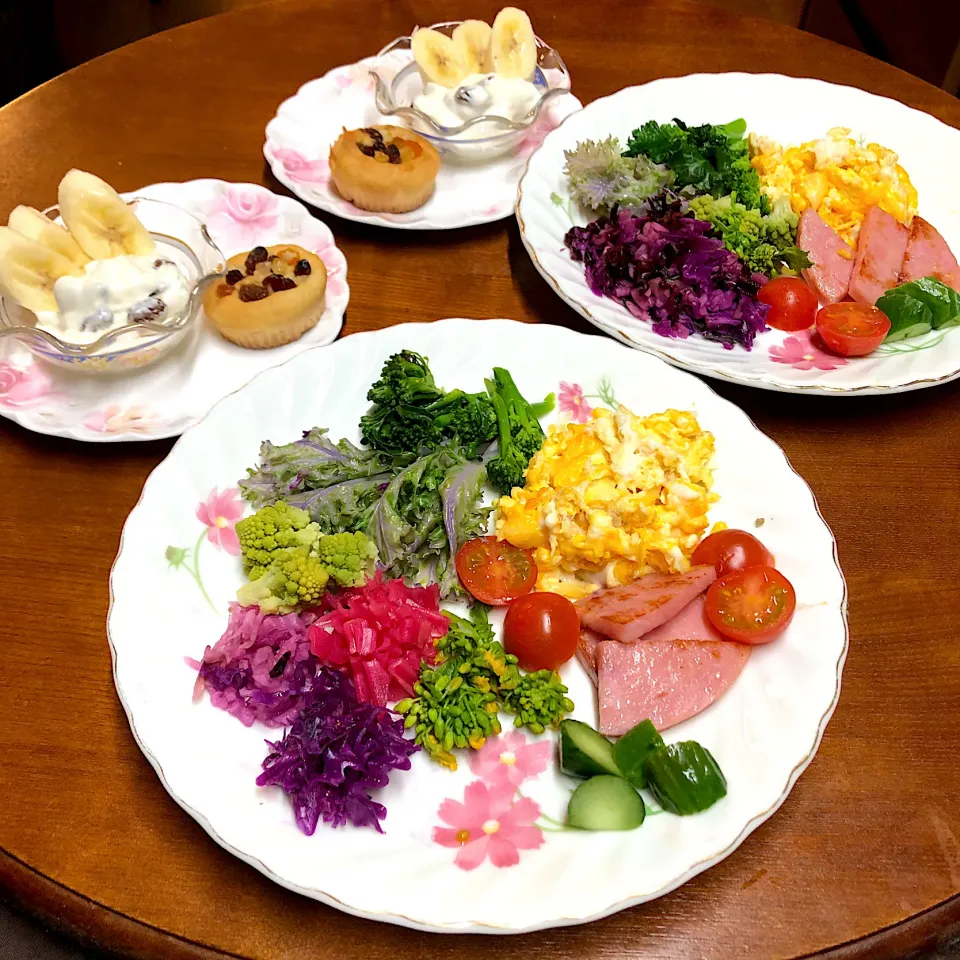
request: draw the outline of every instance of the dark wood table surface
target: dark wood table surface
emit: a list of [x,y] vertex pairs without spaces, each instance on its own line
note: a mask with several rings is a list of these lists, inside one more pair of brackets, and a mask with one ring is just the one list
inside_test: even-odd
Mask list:
[[[835,534],[850,592],[850,647],[839,705],[816,758],[780,811],[728,859],[664,898],[590,925],[513,938],[429,935],[350,917],[281,889],[223,851],[170,799],[134,743],[113,686],[105,629],[109,571],[124,518],[171,443],[84,444],[38,436],[0,419],[0,489],[3,493],[0,563],[0,883],[28,908],[78,934],[135,957],[180,958],[468,958],[798,957],[830,950],[841,956],[899,957],[960,923],[960,643],[956,634],[960,604],[960,382],[896,397],[839,399],[796,397],[713,384],[780,444],[812,487]],[[41,207],[54,201],[57,181],[71,165],[96,172],[124,191],[157,181],[211,177],[264,183],[278,190],[260,155],[264,128],[279,102],[311,77],[366,55],[417,23],[496,13],[495,2],[293,0],[198,22],[129,46],[72,71],[0,110],[0,218],[20,201]],[[886,65],[783,26],[677,0],[556,2],[528,0],[534,26],[562,51],[585,103],[632,83],[698,71],[751,70],[815,76],[897,98],[960,127],[960,101]],[[593,330],[556,298],[526,259],[514,221],[438,234],[377,230],[324,216],[348,257],[352,296],[343,333],[447,316],[506,317]],[[955,175],[956,158],[943,158],[944,175]]]

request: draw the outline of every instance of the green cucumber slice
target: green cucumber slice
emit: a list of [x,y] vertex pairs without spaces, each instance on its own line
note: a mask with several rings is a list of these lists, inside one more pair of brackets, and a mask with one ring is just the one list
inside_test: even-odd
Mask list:
[[664,810],[680,815],[691,815],[707,809],[727,794],[726,780],[716,761],[707,749],[692,740],[657,748],[650,752],[645,763],[645,774],[651,791]]
[[598,775],[579,785],[573,793],[568,804],[567,821],[570,826],[580,829],[598,831],[615,831],[636,829],[644,822],[646,810],[642,797],[624,780],[618,776],[608,775]]
[[646,719],[622,736],[614,745],[613,754],[614,761],[624,777],[636,788],[643,788],[647,784],[644,768],[645,761],[651,750],[664,746],[664,741],[650,720]]
[[560,723],[560,761],[562,770],[572,776],[586,778],[601,774],[622,775],[614,759],[614,746],[608,739],[583,722],[567,719]]

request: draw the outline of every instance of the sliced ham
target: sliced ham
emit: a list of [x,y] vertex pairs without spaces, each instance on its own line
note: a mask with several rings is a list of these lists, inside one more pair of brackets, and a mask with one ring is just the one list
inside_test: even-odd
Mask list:
[[598,680],[596,668],[596,646],[605,639],[602,635],[582,626],[576,654],[578,659],[585,669],[593,683],[597,685]]
[[714,566],[697,566],[682,574],[651,574],[641,578],[628,585],[602,589],[584,598],[576,604],[582,625],[620,643],[629,643],[668,621],[678,613],[716,579]]
[[648,717],[658,730],[665,730],[699,713],[719,698],[738,677],[751,652],[751,647],[726,641],[704,640],[668,640],[645,640],[631,645],[605,639],[596,646],[599,698],[599,731],[608,736],[621,736]]
[[849,288],[849,295],[856,301],[872,305],[886,291],[897,285],[906,249],[910,231],[892,216],[878,207],[871,207],[866,213],[861,228]]
[[804,277],[822,300],[828,303],[837,303],[847,297],[855,253],[813,208],[807,208],[800,217],[797,232],[797,246],[807,253],[814,266],[802,271]]
[[899,283],[905,283],[931,275],[947,286],[960,292],[960,265],[943,238],[931,224],[919,217],[914,217],[899,274]]
[[[670,620],[640,637],[634,642],[641,643],[653,641],[675,640],[720,641],[725,640],[708,619],[705,610],[705,596],[700,594]],[[596,662],[596,647],[605,637],[588,628],[582,628],[576,656],[596,686],[598,681]]]

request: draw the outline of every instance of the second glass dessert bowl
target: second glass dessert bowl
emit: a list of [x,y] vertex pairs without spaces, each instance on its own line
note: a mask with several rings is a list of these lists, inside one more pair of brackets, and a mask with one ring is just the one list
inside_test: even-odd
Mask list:
[[[413,130],[430,141],[446,157],[468,162],[484,162],[511,152],[519,145],[550,103],[570,91],[570,75],[560,55],[539,37],[535,37],[537,52],[536,67],[530,81],[541,94],[530,110],[516,120],[493,113],[475,115],[456,126],[445,126],[416,106],[415,99],[424,92],[425,84],[418,65],[412,58],[412,36],[403,36],[392,41],[377,54],[377,59],[399,52],[410,52],[411,60],[390,77],[387,71],[379,69],[370,70],[375,82],[375,96],[377,108],[383,115],[400,118]],[[450,37],[462,21],[447,21],[433,25],[429,28]]]

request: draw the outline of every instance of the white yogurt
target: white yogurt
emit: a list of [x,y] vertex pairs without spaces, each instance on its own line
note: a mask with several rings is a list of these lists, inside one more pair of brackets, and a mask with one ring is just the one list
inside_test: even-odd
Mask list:
[[[425,84],[423,92],[414,99],[414,105],[438,124],[445,127],[455,127],[478,116],[498,116],[513,120],[520,120],[530,112],[542,96],[542,91],[528,80],[504,77],[496,74],[477,74],[466,77],[458,88],[450,88],[431,82]],[[479,124],[458,135],[455,139],[477,139],[489,136],[496,132],[487,124]]]
[[160,320],[178,314],[187,304],[190,295],[185,281],[175,263],[152,256],[125,255],[103,260],[94,260],[86,265],[84,275],[60,277],[54,284],[53,291],[59,310],[38,314],[37,327],[48,331],[65,341],[81,344],[94,342],[108,332],[138,320]]

